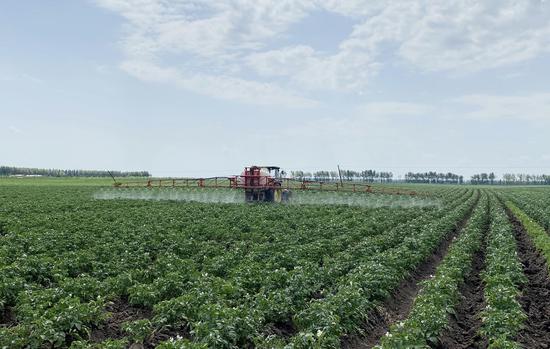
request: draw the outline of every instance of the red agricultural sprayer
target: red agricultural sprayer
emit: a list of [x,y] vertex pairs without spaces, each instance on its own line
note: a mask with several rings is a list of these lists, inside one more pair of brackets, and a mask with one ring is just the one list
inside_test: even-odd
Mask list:
[[337,192],[372,193],[398,195],[417,195],[417,193],[410,190],[381,187],[375,188],[368,184],[348,182],[329,182],[291,178],[285,177],[285,173],[278,166],[251,166],[245,168],[243,172],[239,175],[223,177],[197,178],[164,178],[119,182],[114,179],[114,187],[122,190],[126,188],[179,188],[224,189],[240,190],[244,192],[244,201],[249,202],[286,202],[291,199],[293,192],[306,191]]

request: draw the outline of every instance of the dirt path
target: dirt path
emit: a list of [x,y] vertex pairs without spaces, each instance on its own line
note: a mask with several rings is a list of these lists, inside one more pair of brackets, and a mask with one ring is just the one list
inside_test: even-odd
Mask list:
[[544,259],[536,250],[522,225],[513,215],[509,210],[507,210],[510,220],[514,226],[518,249],[519,258],[523,266],[523,270],[528,280],[527,284],[523,286],[520,298],[520,302],[525,312],[528,316],[525,327],[518,335],[518,342],[526,348],[535,349],[546,348],[550,348],[550,281],[547,266]]
[[342,338],[341,347],[345,349],[356,349],[371,348],[379,343],[380,339],[389,329],[391,325],[399,321],[406,319],[411,309],[414,300],[421,288],[421,282],[431,277],[446,254],[449,247],[454,238],[460,233],[468,221],[479,202],[479,196],[478,199],[470,211],[454,230],[447,235],[444,240],[433,254],[410,274],[396,289],[392,296],[368,314],[369,321],[362,327],[367,335],[364,337],[355,336]]
[[482,324],[479,314],[485,308],[484,295],[484,286],[480,275],[485,266],[485,243],[482,248],[474,255],[473,264],[473,268],[460,288],[461,301],[455,309],[455,314],[450,316],[449,323],[449,328],[440,336],[440,344],[434,347],[440,349],[447,348],[486,348],[488,344],[486,340],[478,334],[480,328]]

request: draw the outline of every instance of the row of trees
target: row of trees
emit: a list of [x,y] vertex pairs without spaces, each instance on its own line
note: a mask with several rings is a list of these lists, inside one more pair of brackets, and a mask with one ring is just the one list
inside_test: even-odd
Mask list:
[[[374,170],[355,171],[351,170],[341,170],[341,175],[343,180],[350,181],[384,182],[385,183],[393,181],[393,172],[383,172],[385,171],[378,172]],[[331,181],[338,181],[340,178],[337,171],[322,171],[310,172],[298,170],[296,171],[290,171],[291,177],[300,180]]]
[[503,174],[502,179],[497,180],[494,173],[482,173],[480,174],[476,174],[472,176],[471,181],[472,184],[489,184],[512,185],[550,185],[550,175],[520,174],[507,173]]
[[408,183],[425,183],[448,184],[464,184],[464,179],[462,175],[455,174],[450,172],[446,173],[439,173],[432,171],[427,172],[421,172],[417,173],[409,172],[404,176],[404,181]]
[[[108,171],[98,170],[73,170],[51,169],[29,168],[16,167],[0,166],[0,176],[37,176],[60,177],[108,177],[109,175]],[[149,177],[150,173],[147,171],[131,171],[127,172],[121,171],[110,171],[116,177]]]
[[471,184],[494,184],[495,182],[496,177],[494,173],[492,172],[488,174],[486,173],[475,174],[471,176],[471,180],[470,181]]
[[[428,183],[451,184],[464,184],[464,177],[453,173],[440,173],[429,171],[431,172],[421,172],[417,173],[409,172],[405,175],[404,182],[411,183]],[[341,173],[343,179],[349,181],[354,181],[359,180],[369,182],[381,182],[386,183],[394,181],[394,174],[390,172],[371,170],[356,171],[350,170],[342,170]],[[339,181],[339,176],[337,171],[318,171],[314,172],[300,171],[290,171],[291,177],[301,180],[334,181]]]
[[[469,181],[470,184],[509,185],[550,185],[550,175],[517,174],[505,173],[500,180],[492,171],[488,173],[481,173],[472,175]],[[445,173],[430,171],[428,172],[409,172],[404,175],[403,182],[410,183],[445,184],[464,184],[469,182],[464,176],[449,172]],[[382,182],[385,183],[395,181],[393,173],[389,172],[370,170],[359,171],[347,170],[342,170],[341,175],[343,180],[350,181]],[[332,181],[337,181],[340,179],[337,171],[322,171],[310,172],[298,170],[290,172],[291,177],[301,180]]]

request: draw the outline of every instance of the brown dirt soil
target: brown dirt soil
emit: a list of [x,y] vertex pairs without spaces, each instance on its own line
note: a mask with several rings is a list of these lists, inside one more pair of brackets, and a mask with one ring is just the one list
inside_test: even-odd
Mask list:
[[373,310],[367,315],[368,321],[363,326],[363,330],[366,336],[349,336],[342,338],[341,347],[345,349],[358,349],[371,348],[378,344],[381,338],[389,329],[391,325],[406,318],[410,312],[414,299],[421,288],[421,282],[433,275],[438,266],[446,254],[451,243],[464,227],[472,214],[479,201],[479,195],[475,204],[458,226],[449,233],[430,257],[414,270],[411,273],[395,290],[392,296]]
[[0,222],[0,223],[0,236],[4,236],[7,235],[7,228],[5,224],[6,223]]
[[290,318],[288,320],[283,322],[283,321],[278,322],[268,325],[267,328],[266,332],[270,334],[274,334],[280,337],[287,338],[288,338],[297,333],[297,329]]
[[171,338],[175,338],[179,336],[183,338],[190,338],[189,328],[185,326],[181,326],[174,328],[164,328],[159,331],[154,333],[152,337],[148,339],[148,340],[145,344],[145,348],[155,348],[158,344]]
[[117,339],[125,337],[125,333],[121,329],[123,323],[129,321],[145,319],[152,317],[152,310],[133,306],[128,303],[127,300],[119,299],[107,304],[106,309],[111,315],[102,326],[93,330],[90,337],[91,341],[96,342],[100,342],[109,339]]
[[510,219],[514,226],[518,249],[518,254],[528,281],[521,290],[522,293],[519,300],[525,312],[528,316],[525,327],[518,335],[517,341],[526,348],[535,349],[550,348],[550,281],[548,273],[548,267],[544,259],[535,248],[521,223],[514,217],[510,211],[507,211]]
[[0,310],[0,327],[8,327],[15,326],[17,322],[15,315],[11,307],[6,307],[2,310]]
[[484,296],[484,287],[480,273],[484,268],[485,255],[484,247],[474,255],[473,264],[473,268],[460,288],[461,299],[455,310],[455,314],[450,316],[449,321],[449,328],[443,333],[439,339],[439,343],[433,347],[440,349],[451,348],[486,348],[488,345],[487,340],[478,334],[482,324],[480,314],[485,307]]
[[[125,299],[119,299],[108,304],[105,310],[112,314],[102,326],[93,330],[90,337],[91,341],[97,343],[101,342],[107,339],[118,339],[123,338],[127,335],[122,331],[122,324],[129,321],[145,319],[149,319],[153,317],[152,310],[130,305]],[[189,338],[189,331],[184,325],[176,328],[164,328],[159,331],[154,332],[151,337],[147,339],[143,345],[139,344],[132,344],[130,347],[134,349],[141,348],[153,348],[161,342],[175,337],[179,335],[184,338]]]

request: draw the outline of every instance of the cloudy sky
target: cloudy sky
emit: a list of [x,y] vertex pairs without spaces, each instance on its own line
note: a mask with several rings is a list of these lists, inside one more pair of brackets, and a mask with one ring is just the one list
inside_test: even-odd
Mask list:
[[157,175],[192,176],[233,174],[248,164],[276,164],[288,169],[334,169],[338,163],[345,168],[390,170],[397,174],[410,170],[451,171],[468,175],[478,171],[550,173],[550,0],[381,1],[371,0],[194,0],[4,0],[0,2],[0,164],[35,167],[148,170]]

